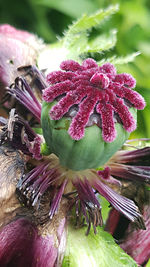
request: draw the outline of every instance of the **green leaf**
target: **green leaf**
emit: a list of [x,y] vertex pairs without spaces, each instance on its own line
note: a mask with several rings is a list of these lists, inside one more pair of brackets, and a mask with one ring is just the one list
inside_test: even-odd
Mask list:
[[71,16],[75,18],[77,18],[82,15],[82,14],[86,12],[87,13],[95,12],[98,8],[98,4],[94,1],[86,0],[75,0],[77,1],[71,0],[31,0],[33,1],[35,5],[39,5],[44,6],[55,9],[67,15]]
[[90,28],[95,27],[104,21],[104,19],[116,12],[118,11],[118,5],[113,5],[104,10],[100,10],[94,14],[89,16],[88,15],[84,15],[72,25],[70,26],[69,27],[68,32],[67,30],[66,36],[71,34],[75,34],[79,33],[83,31],[89,30]]
[[125,253],[114,241],[111,235],[103,230],[103,229],[98,227],[96,236],[91,230],[88,236],[85,235],[86,228],[76,229],[70,225],[68,229],[67,247],[62,265],[62,267],[68,267],[66,266],[73,267],[114,267],[138,267],[134,260]]
[[103,34],[92,40],[88,42],[87,43],[86,47],[85,47],[83,52],[86,53],[99,52],[107,50],[115,46],[117,40],[116,35],[117,31],[115,30],[110,31],[109,33]]
[[133,62],[138,55],[140,55],[140,52],[137,52],[130,54],[126,56],[116,57],[118,56],[113,56],[109,58],[106,58],[98,62],[98,65],[101,65],[107,62],[109,62],[115,65],[126,64],[130,62]]
[[146,265],[146,267],[150,267],[150,258],[148,262]]
[[88,54],[99,53],[110,49],[115,46],[116,42],[116,30],[114,29],[98,35],[97,31],[93,36],[89,30],[93,27],[98,25],[101,23],[112,14],[118,10],[118,5],[113,5],[104,10],[98,10],[95,14],[91,15],[85,15],[70,26],[68,30],[64,33],[64,37],[60,39],[57,43],[46,48],[42,55],[38,60],[39,67],[51,69],[46,63],[40,63],[48,60],[49,57],[49,66],[51,61],[54,67],[54,65],[58,66],[56,69],[60,66],[56,63],[69,58],[78,61],[80,64],[87,53]]
[[71,25],[69,27],[68,31],[65,32],[64,41],[64,47],[65,47],[69,50],[69,54],[70,58],[74,59],[79,61],[79,57],[83,54],[90,53],[98,53],[104,50],[107,50],[113,47],[116,43],[116,30],[111,30],[110,32],[102,34],[94,38],[90,38],[89,30],[94,27],[95,27],[103,22],[107,18],[112,14],[118,10],[118,5],[113,5],[104,10],[100,10],[94,14],[89,16],[87,15],[83,15],[81,19],[78,20]]

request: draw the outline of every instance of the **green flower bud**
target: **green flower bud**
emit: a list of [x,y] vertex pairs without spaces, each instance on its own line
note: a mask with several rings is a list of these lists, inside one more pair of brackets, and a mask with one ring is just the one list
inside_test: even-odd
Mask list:
[[47,81],[51,85],[43,91],[43,100],[41,120],[45,141],[50,150],[58,156],[62,165],[73,170],[82,170],[91,168],[95,168],[106,163],[109,159],[124,143],[129,136],[129,133],[136,129],[136,109],[143,109],[145,105],[143,98],[136,92],[130,89],[135,87],[135,80],[129,73],[117,74],[115,68],[112,64],[107,63],[99,67],[93,59],[90,58],[83,61],[82,65],[72,60],[68,60],[61,63],[60,67],[62,70],[53,72],[47,75]]
[[[72,139],[68,133],[68,129],[70,125],[71,119],[64,117],[59,120],[51,120],[50,115],[49,117],[50,110],[57,102],[49,103],[43,102],[42,108],[41,119],[43,134],[47,145],[50,149],[51,153],[56,154],[59,158],[61,165],[74,170],[81,170],[91,168],[95,168],[99,166],[104,165],[109,159],[124,143],[129,136],[129,133],[123,129],[122,125],[118,123],[114,124],[117,132],[117,136],[115,140],[111,143],[107,143],[103,140],[102,135],[102,129],[95,125],[88,127],[86,127],[85,132],[85,136],[80,140],[76,140]],[[130,108],[130,111],[136,120],[136,111],[134,108]]]

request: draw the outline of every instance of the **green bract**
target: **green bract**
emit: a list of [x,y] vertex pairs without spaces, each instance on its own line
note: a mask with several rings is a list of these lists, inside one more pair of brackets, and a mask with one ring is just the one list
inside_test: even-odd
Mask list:
[[[106,143],[102,138],[102,132],[100,128],[96,125],[94,125],[85,129],[85,135],[82,139],[78,141],[74,140],[70,137],[68,133],[68,129],[70,124],[70,119],[65,117],[59,120],[51,120],[49,113],[52,106],[57,102],[49,103],[43,102],[42,109],[41,120],[43,132],[46,144],[49,148],[50,152],[58,156],[61,164],[63,166],[76,171],[92,168],[96,168],[105,164],[114,153],[119,150],[124,143],[129,137],[129,132],[125,131],[121,124],[117,123],[115,125],[117,132],[117,136],[115,140],[110,143]],[[130,111],[136,120],[136,111],[134,108],[130,108]]]

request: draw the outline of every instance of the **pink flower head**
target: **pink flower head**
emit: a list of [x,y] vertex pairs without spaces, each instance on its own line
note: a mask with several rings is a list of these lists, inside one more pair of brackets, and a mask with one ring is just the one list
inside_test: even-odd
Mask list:
[[53,72],[47,75],[47,80],[50,86],[44,90],[43,99],[47,102],[58,101],[50,110],[50,116],[52,120],[58,120],[65,116],[69,116],[72,120],[68,132],[73,139],[78,140],[82,139],[84,136],[85,127],[92,126],[94,123],[102,129],[102,137],[105,142],[112,142],[116,137],[115,121],[121,123],[126,131],[131,132],[136,129],[136,122],[129,109],[131,107],[138,109],[143,109],[145,106],[145,101],[141,95],[130,89],[135,87],[136,81],[130,74],[122,73],[124,74],[117,74],[115,68],[112,64],[107,63],[99,67],[93,59],[89,58],[83,61],[82,65],[72,60],[63,61],[60,66],[61,70]]

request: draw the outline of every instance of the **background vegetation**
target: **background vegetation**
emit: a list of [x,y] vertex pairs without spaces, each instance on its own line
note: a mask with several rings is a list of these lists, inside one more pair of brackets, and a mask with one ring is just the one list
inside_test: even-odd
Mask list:
[[138,128],[132,137],[150,137],[150,0],[110,0],[112,1],[104,0],[25,0],[20,1],[18,0],[9,1],[11,0],[0,0],[0,23],[8,23],[18,28],[32,32],[43,38],[45,42],[50,43],[55,42],[57,38],[62,36],[67,26],[77,19],[83,14],[90,14],[101,8],[105,8],[111,4],[119,3],[119,11],[97,29],[99,32],[106,31],[111,28],[117,29],[117,40],[116,45],[111,48],[108,52],[102,51],[99,55],[99,59],[110,57],[116,54],[119,56],[125,56],[128,54],[139,51],[141,54],[137,56],[134,62],[117,66],[118,70],[122,72],[129,72],[137,79],[137,90],[146,98],[147,106],[144,111],[140,112],[138,118],[139,121]]

